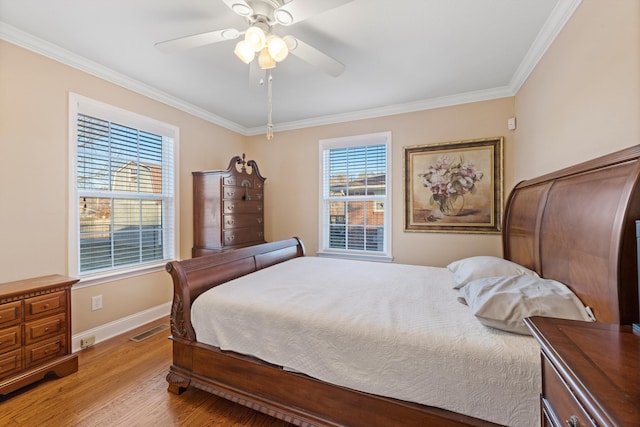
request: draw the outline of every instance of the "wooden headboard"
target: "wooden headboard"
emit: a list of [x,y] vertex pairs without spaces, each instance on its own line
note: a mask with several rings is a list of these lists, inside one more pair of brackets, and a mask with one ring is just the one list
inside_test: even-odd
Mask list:
[[635,221],[640,219],[640,144],[626,149],[537,178],[521,182],[514,189],[507,200],[503,228],[503,245],[504,257],[534,270],[543,277],[559,281],[567,285],[580,297],[584,304],[590,306],[599,322],[627,324],[639,321],[638,269]]

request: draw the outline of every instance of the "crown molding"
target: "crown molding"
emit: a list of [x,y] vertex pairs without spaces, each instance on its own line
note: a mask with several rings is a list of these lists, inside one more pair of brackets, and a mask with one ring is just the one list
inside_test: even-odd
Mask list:
[[[514,96],[527,79],[538,63],[583,0],[559,0],[528,52],[512,77],[508,86],[501,87],[394,105],[333,115],[322,116],[309,119],[281,123],[274,125],[274,131],[284,131],[382,117],[450,106]],[[14,44],[145,96],[207,121],[245,136],[253,136],[267,132],[265,126],[248,128],[214,114],[174,96],[82,57],[44,40],[43,40],[0,21],[0,38]]]
[[[340,123],[361,120],[383,117],[451,106],[496,99],[513,96],[514,94],[509,86],[505,86],[453,95],[416,101],[408,103],[398,104],[340,114],[323,116],[297,121],[274,124],[274,132],[292,130]],[[266,126],[261,126],[247,129],[247,136],[258,135],[266,132]]]
[[583,0],[560,0],[555,7],[531,46],[527,54],[512,77],[509,86],[511,87],[514,94],[516,93],[528,78],[543,56],[559,34]]
[[41,39],[0,21],[0,38],[26,49],[102,79],[150,98],[202,119],[236,132],[245,134],[246,128],[191,104],[158,89],[122,74],[67,50],[45,40]]

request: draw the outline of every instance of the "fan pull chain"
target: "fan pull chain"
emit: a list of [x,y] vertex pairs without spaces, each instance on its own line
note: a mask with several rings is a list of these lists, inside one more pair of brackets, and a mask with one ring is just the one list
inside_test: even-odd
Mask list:
[[267,140],[271,140],[274,136],[273,132],[272,113],[272,75],[269,69],[267,78],[268,102],[268,116],[267,131],[266,136]]

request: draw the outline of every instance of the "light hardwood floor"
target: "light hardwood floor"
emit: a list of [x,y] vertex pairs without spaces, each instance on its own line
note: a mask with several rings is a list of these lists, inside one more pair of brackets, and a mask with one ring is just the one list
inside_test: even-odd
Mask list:
[[172,426],[224,426],[291,427],[288,423],[273,418],[199,390],[190,388],[179,396],[168,392],[165,378],[171,361],[171,343],[168,329],[141,342],[133,342],[130,338],[162,323],[168,324],[168,319],[162,319],[79,352],[79,372],[63,378],[47,379],[6,396],[0,396],[0,426],[109,426],[151,426],[155,427]]

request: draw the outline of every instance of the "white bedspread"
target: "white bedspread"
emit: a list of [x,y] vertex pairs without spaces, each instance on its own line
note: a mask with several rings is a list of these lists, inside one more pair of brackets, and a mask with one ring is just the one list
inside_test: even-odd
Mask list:
[[302,257],[285,262],[237,279],[205,292],[192,305],[192,321],[198,341],[236,352],[255,356],[268,362],[301,372],[321,380],[357,390],[438,407],[506,425],[528,427],[539,425],[539,394],[541,389],[539,347],[533,338],[491,329],[480,324],[466,306],[457,301],[458,291],[453,290],[453,276],[446,268],[440,268],[311,257]]

